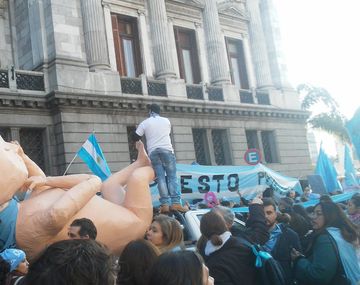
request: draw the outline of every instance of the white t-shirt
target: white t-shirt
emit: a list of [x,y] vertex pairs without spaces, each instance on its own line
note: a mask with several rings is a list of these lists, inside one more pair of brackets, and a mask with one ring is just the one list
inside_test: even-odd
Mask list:
[[149,156],[152,151],[158,148],[166,149],[173,152],[173,148],[171,142],[170,136],[171,128],[171,123],[167,118],[163,117],[156,115],[158,116],[152,116],[140,123],[136,131],[139,136],[145,135],[146,139],[147,149]]

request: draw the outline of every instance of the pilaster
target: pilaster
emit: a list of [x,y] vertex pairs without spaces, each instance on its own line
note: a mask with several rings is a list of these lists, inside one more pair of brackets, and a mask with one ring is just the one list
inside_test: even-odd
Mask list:
[[106,45],[106,40],[105,33],[106,35],[105,26],[104,15],[102,9],[101,1],[97,0],[81,0],[81,5],[85,43],[86,49],[87,61],[89,65],[90,70],[105,69],[109,69],[110,65],[109,63],[108,52]]

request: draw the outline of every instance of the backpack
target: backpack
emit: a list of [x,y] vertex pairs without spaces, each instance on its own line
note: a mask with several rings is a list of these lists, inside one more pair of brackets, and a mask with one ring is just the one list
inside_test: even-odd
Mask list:
[[262,250],[260,246],[253,244],[246,240],[238,237],[241,243],[251,249],[256,259],[255,266],[257,270],[259,278],[258,284],[265,285],[286,285],[286,283],[283,270],[280,264],[272,257],[270,253]]

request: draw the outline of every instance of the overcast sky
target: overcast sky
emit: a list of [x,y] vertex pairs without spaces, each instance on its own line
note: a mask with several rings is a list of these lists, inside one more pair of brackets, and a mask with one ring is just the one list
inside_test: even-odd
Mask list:
[[288,64],[289,79],[295,87],[300,83],[309,83],[327,89],[340,105],[340,109],[349,120],[352,116],[356,109],[360,107],[360,18],[360,0],[274,0],[277,8],[281,30],[283,50]]

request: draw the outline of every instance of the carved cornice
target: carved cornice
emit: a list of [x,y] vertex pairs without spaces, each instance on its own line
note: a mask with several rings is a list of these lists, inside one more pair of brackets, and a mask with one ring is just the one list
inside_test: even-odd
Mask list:
[[166,2],[176,2],[184,4],[193,6],[203,9],[205,6],[205,1],[207,0],[173,0],[169,1]]
[[[145,97],[141,95],[127,95],[113,96],[90,94],[83,94],[55,91],[45,96],[30,96],[27,94],[21,95],[17,94],[13,96],[9,95],[4,96],[0,94],[0,109],[11,109],[16,114],[15,109],[21,109],[26,108],[35,110],[40,109],[50,111],[56,109],[64,110],[71,109],[80,109],[83,111],[94,109],[98,112],[120,111],[144,112],[149,104],[153,103],[154,98]],[[205,104],[203,101],[195,102],[193,100],[179,102],[162,98],[156,101],[162,108],[165,113],[170,113],[174,116],[181,116],[212,117],[217,116],[221,117],[246,119],[262,120],[266,119],[270,120],[293,121],[304,124],[309,116],[308,112],[298,110],[276,109],[272,107],[261,105],[230,105],[225,103],[220,105],[219,102],[214,103],[210,101]]]
[[225,1],[220,1],[218,4],[218,10],[220,14],[223,14],[234,17],[241,18],[245,20],[249,20],[249,16],[246,10],[245,5],[245,1],[243,0],[223,0]]

